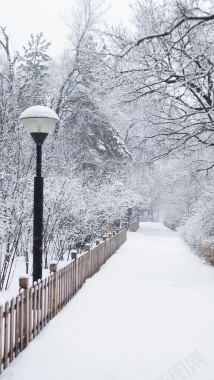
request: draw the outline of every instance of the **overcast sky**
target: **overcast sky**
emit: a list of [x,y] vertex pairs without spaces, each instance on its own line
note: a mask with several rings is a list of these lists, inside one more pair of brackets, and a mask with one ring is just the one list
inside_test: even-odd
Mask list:
[[[7,32],[10,36],[10,40],[15,51],[27,42],[31,33],[35,34],[43,31],[46,39],[52,43],[49,53],[53,57],[55,57],[62,52],[65,45],[65,38],[68,33],[68,29],[63,18],[63,16],[66,10],[71,10],[75,0],[36,0],[6,0],[1,4],[0,17],[0,26],[7,26]],[[112,4],[106,15],[108,23],[116,24],[122,21],[125,25],[128,23],[130,12],[129,6],[130,0],[107,0],[107,4]]]

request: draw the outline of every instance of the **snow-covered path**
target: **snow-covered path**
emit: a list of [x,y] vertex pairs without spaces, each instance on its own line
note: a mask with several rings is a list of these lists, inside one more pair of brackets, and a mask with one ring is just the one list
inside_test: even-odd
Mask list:
[[141,223],[140,229],[135,233],[129,232],[127,241],[93,278],[87,281],[81,290],[65,308],[47,326],[39,335],[18,357],[1,376],[2,380],[124,380],[178,380],[192,377],[193,380],[214,380],[214,268],[205,264],[193,253],[175,233],[158,223]]

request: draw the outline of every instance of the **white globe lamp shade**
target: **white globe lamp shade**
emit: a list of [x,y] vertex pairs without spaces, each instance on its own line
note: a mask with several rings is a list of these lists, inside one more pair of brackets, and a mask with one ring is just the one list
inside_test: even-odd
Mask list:
[[[40,137],[44,142],[44,140],[50,132],[51,130],[55,125],[60,120],[57,114],[53,110],[48,107],[44,106],[32,106],[23,111],[19,118],[19,119],[25,126],[36,142],[38,142],[35,140],[39,137],[37,135],[40,135]],[[39,134],[44,134],[43,137]]]

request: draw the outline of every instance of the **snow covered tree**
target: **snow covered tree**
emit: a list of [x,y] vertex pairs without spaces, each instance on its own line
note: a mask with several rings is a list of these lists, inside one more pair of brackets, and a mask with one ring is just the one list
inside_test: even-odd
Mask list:
[[18,87],[16,75],[16,67],[17,53],[11,54],[9,37],[6,32],[6,28],[1,28],[0,69],[0,152],[1,167],[0,178],[0,230],[1,262],[0,289],[9,286],[11,276],[17,256],[21,254],[22,249],[25,245],[27,239],[29,227],[29,217],[32,212],[32,203],[29,197],[29,193],[30,185],[28,181],[28,176],[31,171],[31,159],[32,155],[27,142],[30,138],[24,129],[18,127],[18,119],[20,111],[18,107]]
[[130,155],[118,132],[109,117],[109,109],[106,105],[105,100],[105,90],[109,75],[107,63],[101,57],[102,46],[97,41],[93,29],[99,18],[99,14],[96,13],[99,8],[99,4],[94,1],[80,1],[79,8],[78,18],[76,17],[70,22],[72,34],[71,39],[72,53],[66,55],[67,67],[62,84],[55,102],[55,110],[60,116],[62,123],[63,133],[65,137],[64,148],[64,152],[69,160],[71,155],[78,158],[80,164],[79,170],[88,169],[93,171],[97,170],[106,171],[107,165],[110,167],[115,162],[119,160],[127,159]]
[[17,69],[17,75],[19,79],[19,94],[18,98],[19,102],[19,106],[26,108],[33,104],[46,104],[47,88],[49,73],[48,74],[49,69],[48,64],[51,59],[47,52],[51,42],[47,42],[42,32],[35,35],[31,34],[30,39],[27,44],[27,47],[23,46],[23,54],[18,54],[18,59],[19,65]]
[[113,39],[116,43],[115,52],[117,56],[117,85],[123,86],[123,101],[128,103],[133,102],[143,109],[142,116],[144,121],[146,137],[154,139],[159,147],[156,156],[163,157],[178,151],[195,151],[199,147],[205,149],[213,145],[213,35],[212,31],[214,19],[212,3],[207,3],[206,8],[194,1],[174,3],[175,2],[159,5],[149,1],[143,3],[139,2],[134,6],[136,34],[134,41],[126,32]]

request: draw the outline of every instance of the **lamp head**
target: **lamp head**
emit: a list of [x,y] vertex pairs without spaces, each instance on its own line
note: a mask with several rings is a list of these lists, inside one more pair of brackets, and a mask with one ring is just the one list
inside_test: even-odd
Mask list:
[[19,118],[19,119],[25,126],[29,132],[36,143],[41,145],[56,123],[60,120],[56,113],[51,109],[45,106],[32,106],[23,111]]

